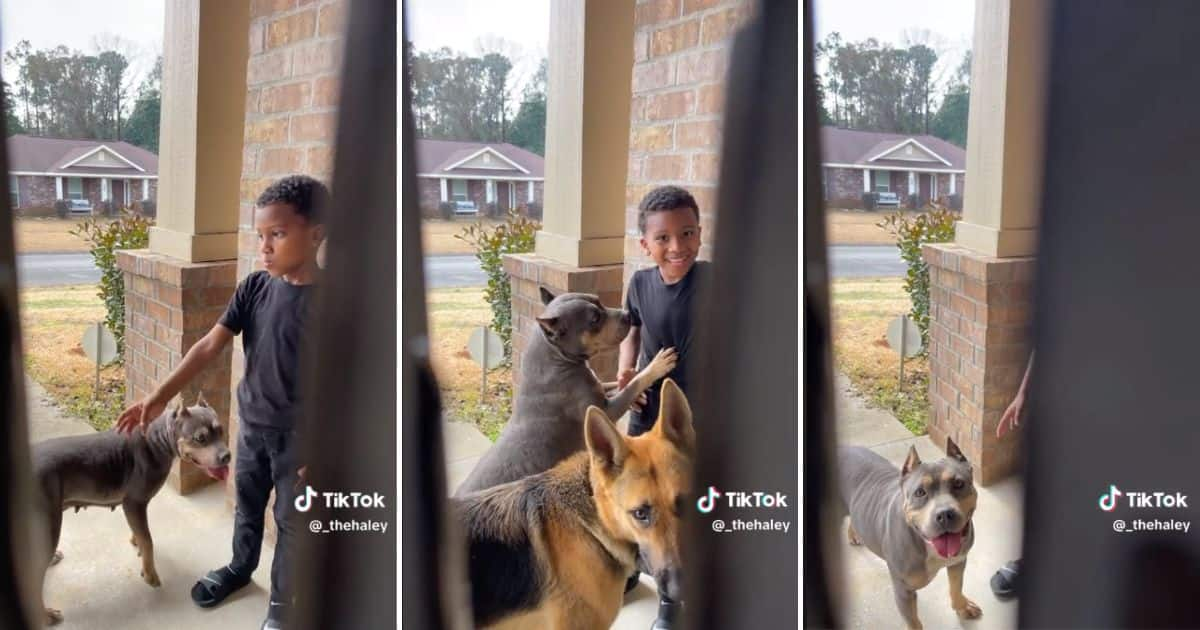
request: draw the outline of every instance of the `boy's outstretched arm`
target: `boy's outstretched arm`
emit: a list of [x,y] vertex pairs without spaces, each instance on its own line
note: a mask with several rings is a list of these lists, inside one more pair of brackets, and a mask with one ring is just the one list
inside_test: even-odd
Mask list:
[[636,373],[636,363],[640,348],[640,327],[632,325],[629,332],[619,347],[619,352],[617,372],[618,381],[615,388],[620,389],[625,388]]
[[202,338],[190,348],[181,361],[166,379],[148,396],[124,410],[117,420],[117,430],[128,434],[136,427],[145,427],[165,410],[167,403],[182,390],[184,386],[215,359],[234,337],[234,333],[223,325],[218,323]]

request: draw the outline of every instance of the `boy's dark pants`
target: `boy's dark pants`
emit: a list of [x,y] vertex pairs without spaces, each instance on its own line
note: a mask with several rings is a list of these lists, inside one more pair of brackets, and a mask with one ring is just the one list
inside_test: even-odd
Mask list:
[[265,512],[271,490],[275,490],[274,516],[277,529],[275,549],[271,570],[271,603],[290,604],[292,595],[290,565],[295,516],[294,500],[297,494],[295,487],[297,480],[297,439],[294,432],[253,426],[243,422],[239,431],[235,470],[236,508],[233,541],[233,560],[228,568],[240,576],[249,576],[256,568],[259,562],[263,537]]

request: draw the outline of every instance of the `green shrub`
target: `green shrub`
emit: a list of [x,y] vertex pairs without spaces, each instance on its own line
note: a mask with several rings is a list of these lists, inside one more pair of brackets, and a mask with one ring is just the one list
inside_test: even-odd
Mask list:
[[491,308],[493,314],[491,327],[503,341],[506,360],[511,360],[512,343],[511,285],[507,274],[503,268],[502,255],[533,252],[536,233],[541,227],[540,223],[521,216],[513,209],[507,213],[505,222],[490,228],[481,223],[476,223],[466,227],[454,237],[471,245],[476,250],[476,256],[488,278],[484,296]]
[[962,217],[944,206],[932,204],[921,214],[894,212],[876,225],[890,233],[896,238],[901,257],[908,267],[904,287],[912,302],[911,316],[920,331],[923,347],[927,349],[929,343],[930,301],[929,290],[930,284],[928,267],[922,256],[922,245],[929,243],[951,242],[955,234],[955,222]]
[[118,348],[118,362],[122,360],[124,353],[125,329],[125,301],[123,273],[117,265],[117,250],[143,248],[148,245],[148,231],[153,221],[123,209],[119,219],[110,221],[89,217],[78,224],[71,233],[85,240],[90,245],[90,252],[97,267],[101,272],[99,295],[106,308],[105,323],[116,339]]

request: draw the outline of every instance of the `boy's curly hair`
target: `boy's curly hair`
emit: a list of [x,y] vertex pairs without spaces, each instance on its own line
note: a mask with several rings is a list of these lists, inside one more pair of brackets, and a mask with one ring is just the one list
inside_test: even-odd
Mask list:
[[647,217],[654,212],[667,211],[688,208],[692,210],[698,222],[700,218],[698,205],[691,193],[681,187],[668,185],[658,187],[652,190],[644,196],[639,205],[638,222],[639,231],[645,233]]
[[312,223],[321,223],[323,210],[328,206],[330,195],[327,187],[316,179],[305,175],[291,175],[275,181],[261,193],[256,202],[256,206],[261,208],[271,204],[278,203],[291,205],[297,213]]

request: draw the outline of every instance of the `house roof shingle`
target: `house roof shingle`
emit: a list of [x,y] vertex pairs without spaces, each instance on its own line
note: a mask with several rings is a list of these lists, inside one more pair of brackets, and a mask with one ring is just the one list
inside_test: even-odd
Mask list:
[[[467,175],[484,177],[491,176],[496,177],[513,176],[542,178],[544,174],[544,157],[508,143],[491,143],[416,139],[417,169],[419,174],[441,175]],[[447,168],[479,151],[485,147],[490,148],[527,170],[528,174],[516,169],[506,170],[459,168],[447,171]]]
[[[119,176],[126,175],[157,175],[158,157],[152,152],[122,141],[69,139],[16,134],[7,139],[9,170],[15,172],[58,173],[77,175]],[[142,168],[145,172],[129,167],[116,168],[80,166],[64,166],[74,160],[103,145]]]
[[[964,149],[939,138],[927,135],[911,135],[851,130],[827,126],[820,129],[821,137],[822,163],[831,164],[846,164],[886,166],[900,168],[920,168],[924,167],[965,171],[966,163],[966,154]],[[951,163],[950,167],[941,162],[923,164],[919,162],[883,159],[872,161],[867,160],[909,139],[914,140]]]

